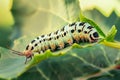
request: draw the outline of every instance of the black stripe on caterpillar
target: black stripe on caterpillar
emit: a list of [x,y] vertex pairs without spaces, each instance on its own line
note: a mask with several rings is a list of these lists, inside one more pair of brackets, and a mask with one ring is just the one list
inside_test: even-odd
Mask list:
[[65,26],[61,29],[57,30],[56,32],[52,32],[48,34],[40,36],[33,40],[26,46],[26,50],[23,52],[21,52],[13,50],[11,50],[15,52],[13,53],[15,53],[22,56],[26,56],[26,58],[25,64],[28,60],[27,59],[30,59],[31,60],[34,55],[34,52],[43,53],[47,50],[50,49],[52,52],[60,50],[64,48],[73,44],[74,43],[79,43],[83,42],[84,44],[84,42],[93,43],[98,41],[99,37],[99,35],[96,29],[88,23],[86,22],[74,22],[76,23],[69,24]]

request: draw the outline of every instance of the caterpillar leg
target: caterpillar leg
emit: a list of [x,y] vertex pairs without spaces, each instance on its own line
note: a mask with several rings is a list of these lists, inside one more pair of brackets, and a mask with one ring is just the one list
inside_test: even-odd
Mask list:
[[51,51],[54,51],[56,49],[56,45],[55,44],[51,44],[50,47]]
[[79,40],[79,36],[76,35],[73,37],[76,43],[79,43],[80,39]]
[[26,57],[25,64],[32,60],[32,58],[33,54],[32,56]]

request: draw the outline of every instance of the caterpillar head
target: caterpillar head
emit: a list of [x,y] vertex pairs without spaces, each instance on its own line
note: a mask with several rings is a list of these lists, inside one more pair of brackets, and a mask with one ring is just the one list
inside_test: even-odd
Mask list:
[[34,55],[31,50],[27,50],[23,52],[23,55],[27,57],[26,58],[25,64],[29,61],[31,60]]
[[9,49],[13,52],[12,53],[22,56],[25,56],[26,57],[25,64],[32,59],[33,55],[34,56],[31,50],[25,50],[24,52],[20,52],[15,50]]

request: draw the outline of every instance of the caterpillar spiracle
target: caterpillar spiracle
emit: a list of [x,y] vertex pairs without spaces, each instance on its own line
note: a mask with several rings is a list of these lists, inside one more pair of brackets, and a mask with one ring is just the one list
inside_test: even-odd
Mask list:
[[63,27],[63,28],[45,35],[39,36],[33,40],[27,45],[25,50],[24,52],[20,52],[18,51],[12,50],[14,53],[22,56],[26,56],[26,59],[25,64],[28,60],[29,59],[31,60],[34,55],[35,52],[40,53],[38,54],[43,53],[47,50],[50,49],[52,52],[63,49],[64,48],[73,44],[74,43],[79,43],[83,42],[94,43],[98,41],[99,37],[99,35],[96,29],[88,23],[86,22],[74,22],[76,23],[69,24]]

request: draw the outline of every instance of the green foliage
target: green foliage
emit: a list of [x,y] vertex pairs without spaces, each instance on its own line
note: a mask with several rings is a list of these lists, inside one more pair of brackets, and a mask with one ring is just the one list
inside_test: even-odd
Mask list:
[[112,26],[111,31],[110,29],[110,33],[109,31],[106,38],[107,41],[114,41],[114,38],[117,32],[117,30],[115,26],[116,25]]
[[11,10],[13,0],[9,0],[3,1],[5,0],[0,0],[0,45],[5,47],[6,46],[10,45],[11,44],[10,33],[11,35],[13,28],[12,30],[13,23],[14,25],[14,20],[12,15]]
[[[113,26],[110,30],[111,25],[114,25],[110,23],[109,22],[110,26],[104,22],[109,19],[113,21],[113,17],[108,18],[102,15],[98,12],[95,10],[91,11],[86,11],[85,13],[80,10],[79,0],[30,0],[32,1],[26,0],[14,0],[13,5],[12,11],[15,21],[16,22],[14,26],[11,30],[12,35],[8,36],[4,39],[9,41],[9,38],[14,41],[14,43],[12,49],[19,51],[24,51],[25,48],[28,43],[37,36],[55,31],[65,25],[72,22],[78,21],[78,20],[87,22],[94,26],[96,28],[100,35],[101,40],[99,42],[91,44],[76,44],[76,43],[69,47],[59,51],[55,52],[54,53],[49,50],[47,50],[44,54],[40,54],[36,53],[34,57],[31,61],[26,64],[24,64],[25,60],[25,57],[13,54],[10,49],[3,48],[2,46],[7,44],[2,42],[0,44],[4,44],[0,46],[0,80],[12,79],[13,80],[74,80],[117,80],[119,79],[120,71],[116,69],[119,65],[120,61],[120,50],[119,52],[120,47],[120,43],[115,40],[119,40],[119,36],[118,35],[116,36],[117,29],[119,33],[119,27],[117,26]],[[8,33],[4,30],[0,29],[1,30],[0,32]],[[5,37],[5,33],[0,36]],[[91,19],[89,19],[85,17],[89,17]],[[8,29],[9,31],[9,28],[5,28]],[[100,26],[97,25],[100,24]],[[96,18],[99,17],[101,18]]]

